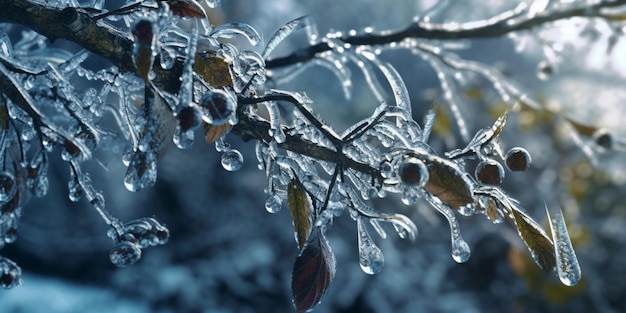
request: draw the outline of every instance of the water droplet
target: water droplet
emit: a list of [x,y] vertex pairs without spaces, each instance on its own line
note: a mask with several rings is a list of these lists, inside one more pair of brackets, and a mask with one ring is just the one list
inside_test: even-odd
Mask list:
[[265,203],[265,209],[270,213],[276,213],[280,211],[282,207],[282,201],[278,195],[271,193],[267,196]]
[[17,189],[17,185],[14,176],[10,172],[4,171],[0,173],[0,203],[4,203],[8,201],[13,198]]
[[359,216],[357,219],[358,239],[359,253],[359,262],[362,270],[368,274],[375,274],[380,272],[384,265],[384,257],[380,249],[372,240],[363,222],[363,217]]
[[530,153],[523,148],[519,147],[514,147],[507,152],[505,156],[505,162],[508,168],[512,171],[525,171],[529,169],[532,162]]
[[495,185],[502,183],[505,174],[503,166],[498,162],[492,159],[488,159],[480,162],[476,168],[475,173],[476,178],[482,183],[486,184]]
[[157,176],[156,161],[156,155],[149,151],[145,152],[139,151],[135,151],[127,170],[124,180],[125,187],[130,191],[137,191],[153,186],[156,181]]
[[543,61],[538,64],[537,69],[537,75],[539,79],[544,81],[549,79],[552,75],[554,72],[552,67],[549,62],[545,61]]
[[182,129],[180,125],[179,124],[176,128],[173,138],[173,141],[176,146],[180,149],[187,149],[191,147],[194,141],[194,134],[193,130],[184,131],[180,130]]
[[220,125],[228,123],[236,110],[236,102],[231,95],[224,91],[218,89],[210,91],[204,94],[199,103],[202,113],[202,119],[207,123],[213,125]]
[[19,285],[22,283],[21,277],[22,273],[21,268],[17,264],[10,260],[6,258],[0,256],[0,286],[6,289],[10,289]]
[[110,253],[110,261],[115,265],[119,267],[123,267],[131,265],[137,262],[141,257],[141,250],[137,244],[127,241],[122,241],[113,248]]
[[408,185],[413,186],[423,187],[428,181],[429,177],[429,173],[428,169],[424,163],[420,160],[414,157],[407,157],[399,166],[398,171],[398,175],[403,183]]
[[563,213],[560,208],[554,209],[548,209],[546,204],[546,210],[549,217],[550,224],[556,255],[556,265],[558,276],[562,283],[568,286],[572,286],[577,284],[581,277],[581,270],[569,236],[563,215]]
[[243,163],[243,156],[238,150],[232,149],[223,153],[221,160],[221,163],[224,169],[228,171],[236,171],[240,169],[242,167]]
[[390,178],[394,176],[393,168],[389,162],[385,161],[380,165],[380,172],[382,177],[385,178]]

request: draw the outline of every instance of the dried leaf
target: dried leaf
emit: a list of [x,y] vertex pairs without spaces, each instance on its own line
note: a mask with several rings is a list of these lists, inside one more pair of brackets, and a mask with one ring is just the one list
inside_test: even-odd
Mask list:
[[310,201],[304,187],[297,177],[294,177],[288,185],[287,193],[287,197],[294,226],[299,247],[302,249],[307,240],[308,237],[311,230],[311,221],[310,216],[312,211]]
[[475,201],[470,190],[468,183],[463,176],[463,172],[457,171],[452,165],[442,161],[432,161],[427,163],[430,178],[425,186],[425,189],[449,207],[456,210],[469,205],[473,205]]
[[309,311],[319,304],[334,277],[335,271],[335,257],[324,235],[323,229],[316,227],[312,232],[307,242],[295,261],[292,276],[292,299],[298,313]]
[[512,211],[519,234],[529,249],[534,260],[544,271],[549,272],[553,270],[556,264],[555,251],[554,245],[543,229],[531,218],[527,215],[519,210],[513,209]]
[[214,87],[232,86],[232,80],[228,63],[210,51],[206,51],[201,53],[196,54],[195,61],[193,67],[195,72],[199,74],[209,84]]
[[149,81],[149,73],[151,69],[154,58],[152,49],[154,37],[154,26],[152,22],[147,20],[139,20],[133,27],[132,32],[135,42],[133,59],[137,74],[139,74],[147,84]]
[[227,123],[226,124],[218,125],[212,125],[204,122],[205,137],[207,144],[211,144],[218,140],[218,139],[229,131],[231,127],[231,125]]
[[168,1],[168,5],[173,14],[182,17],[186,17],[205,18],[206,15],[203,9],[194,1]]

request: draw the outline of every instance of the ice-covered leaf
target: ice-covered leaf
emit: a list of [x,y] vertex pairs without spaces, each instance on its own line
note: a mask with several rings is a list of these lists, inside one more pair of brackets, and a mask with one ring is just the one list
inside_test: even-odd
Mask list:
[[217,87],[232,86],[232,80],[229,68],[229,65],[224,59],[219,57],[209,50],[201,53],[196,54],[196,59],[193,66],[195,72],[199,74],[210,86]]
[[294,177],[287,186],[287,197],[298,243],[301,250],[306,242],[311,229],[311,215],[312,211],[309,197],[304,187],[298,178]]
[[544,271],[548,272],[553,270],[556,264],[554,245],[543,229],[530,217],[524,213],[514,208],[512,211],[519,235],[526,244],[534,260]]
[[306,312],[314,308],[321,300],[334,277],[335,271],[335,257],[326,238],[324,233],[325,227],[315,227],[304,247],[296,259],[292,274],[292,299],[298,313]]
[[449,207],[456,210],[462,209],[464,207],[474,205],[475,201],[470,190],[470,187],[463,171],[458,170],[454,164],[445,160],[434,160],[427,163],[429,174],[429,179],[424,188],[442,202]]

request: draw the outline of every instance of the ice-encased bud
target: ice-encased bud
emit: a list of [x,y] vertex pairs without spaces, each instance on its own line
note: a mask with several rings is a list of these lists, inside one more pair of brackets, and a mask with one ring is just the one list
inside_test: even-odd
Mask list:
[[505,162],[508,168],[512,171],[525,171],[529,169],[532,162],[531,156],[529,152],[523,148],[519,147],[514,147],[507,152],[505,156]]
[[502,183],[505,174],[503,166],[498,162],[494,160],[488,159],[480,162],[476,168],[475,172],[475,176],[477,180],[484,184],[495,185]]
[[424,163],[420,160],[414,157],[408,157],[399,165],[398,170],[398,176],[402,182],[408,185],[422,187],[428,182],[429,177],[429,173],[428,169]]

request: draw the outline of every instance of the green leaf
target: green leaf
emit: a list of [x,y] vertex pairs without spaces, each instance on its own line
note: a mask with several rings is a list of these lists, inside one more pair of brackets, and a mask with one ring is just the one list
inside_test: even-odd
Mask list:
[[530,251],[532,256],[535,261],[544,271],[549,272],[553,270],[556,264],[555,249],[553,243],[542,228],[530,217],[524,213],[514,208],[512,211],[518,232]]
[[294,177],[288,185],[287,192],[287,197],[298,243],[300,249],[302,249],[307,240],[308,237],[311,230],[311,214],[312,212],[309,198],[304,187],[298,178]]

